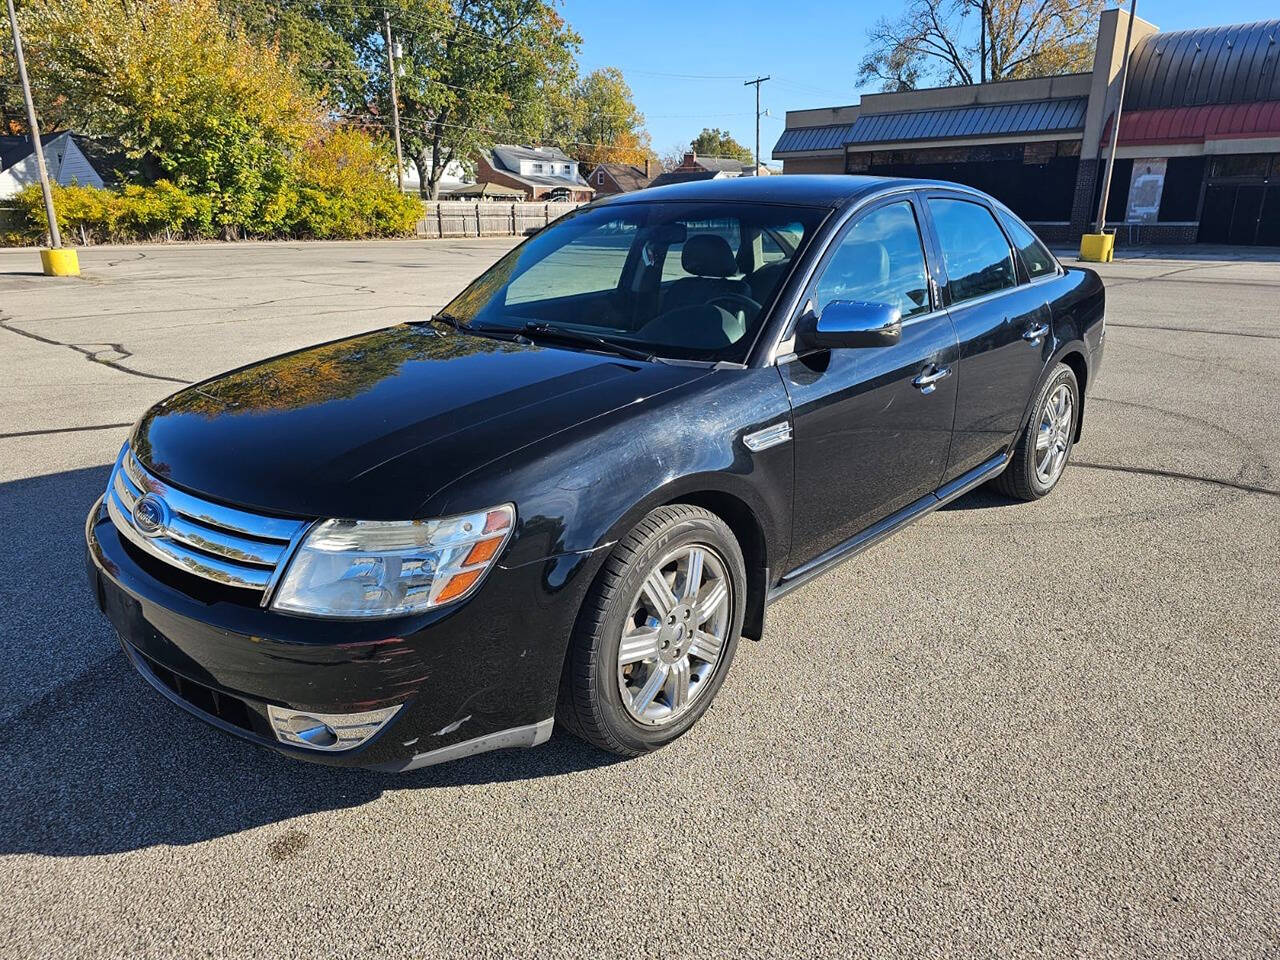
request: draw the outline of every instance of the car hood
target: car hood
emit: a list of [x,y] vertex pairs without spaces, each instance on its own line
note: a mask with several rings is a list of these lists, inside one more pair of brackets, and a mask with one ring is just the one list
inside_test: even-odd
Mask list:
[[412,518],[433,492],[520,448],[622,406],[636,403],[706,374],[702,367],[635,362],[605,355],[465,335],[430,325],[403,325],[275,357],[186,388],[149,410],[135,429],[131,444],[142,464],[176,486],[215,500],[265,512],[304,516],[373,519]]

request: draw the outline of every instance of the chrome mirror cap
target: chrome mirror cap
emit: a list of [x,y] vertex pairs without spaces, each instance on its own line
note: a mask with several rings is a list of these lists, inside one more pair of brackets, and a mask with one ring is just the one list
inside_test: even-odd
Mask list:
[[889,346],[900,342],[902,326],[900,310],[895,306],[884,303],[844,300],[835,300],[826,305],[819,316],[809,315],[798,331],[802,343],[807,347],[826,349],[857,348]]

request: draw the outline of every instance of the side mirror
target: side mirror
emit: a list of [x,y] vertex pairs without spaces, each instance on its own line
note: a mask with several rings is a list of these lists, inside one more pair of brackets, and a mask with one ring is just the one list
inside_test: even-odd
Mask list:
[[800,343],[808,347],[829,349],[889,346],[900,342],[902,326],[900,311],[897,307],[882,303],[837,300],[827,304],[819,317],[811,313],[802,321],[797,332]]

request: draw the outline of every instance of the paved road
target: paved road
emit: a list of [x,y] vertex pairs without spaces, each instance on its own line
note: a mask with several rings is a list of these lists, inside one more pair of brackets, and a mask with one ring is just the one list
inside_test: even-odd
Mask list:
[[1280,598],[1280,419],[1273,372],[1280,367],[1280,255],[1254,262],[1143,259],[1104,266],[1111,301],[1107,366],[1090,402],[1086,437],[1054,497],[1025,506],[977,492],[773,607],[765,642],[745,646],[716,704],[693,734],[654,756],[619,764],[560,734],[538,751],[488,755],[398,778],[300,765],[219,734],[171,708],[132,675],[81,586],[80,524],[132,419],[180,383],[290,347],[425,314],[506,248],[504,241],[88,249],[79,281],[30,277],[34,253],[0,251],[0,611],[0,732],[0,956],[772,956],[933,955],[1280,956]]

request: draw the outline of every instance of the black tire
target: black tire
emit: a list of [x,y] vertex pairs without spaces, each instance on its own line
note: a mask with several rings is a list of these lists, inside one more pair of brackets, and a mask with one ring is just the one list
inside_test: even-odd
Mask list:
[[[560,690],[556,721],[570,733],[604,750],[631,758],[659,748],[684,734],[707,710],[731,665],[744,620],[747,578],[741,549],[730,529],[719,517],[700,507],[680,504],[656,508],[614,547],[585,599],[568,652]],[[624,706],[618,680],[618,649],[626,619],[645,579],[660,561],[678,548],[697,544],[711,548],[724,568],[730,585],[728,630],[718,659],[704,689],[689,700],[686,711],[663,726],[644,726]]]
[[[1059,363],[1054,369],[1037,394],[1031,415],[1016,443],[1009,465],[992,483],[994,488],[1009,497],[1025,501],[1031,501],[1047,496],[1060,479],[1070,457],[1079,423],[1080,407],[1079,389],[1075,374],[1067,365]],[[1037,473],[1037,436],[1050,399],[1064,383],[1068,389],[1071,401],[1071,424],[1061,465],[1046,484]]]

